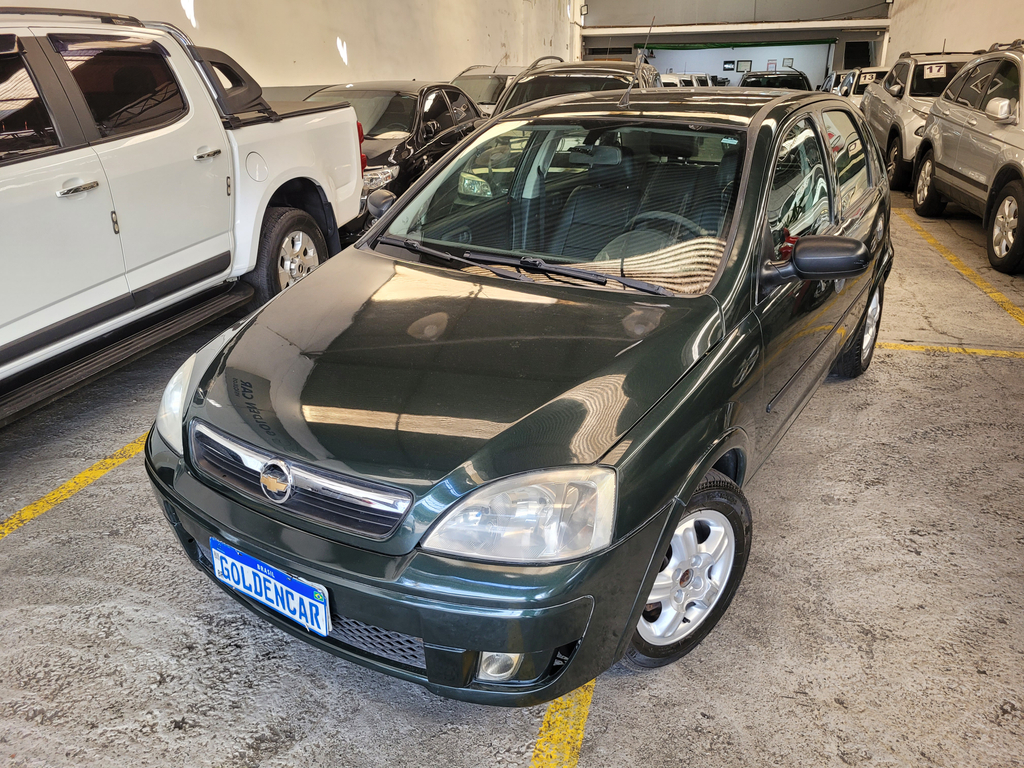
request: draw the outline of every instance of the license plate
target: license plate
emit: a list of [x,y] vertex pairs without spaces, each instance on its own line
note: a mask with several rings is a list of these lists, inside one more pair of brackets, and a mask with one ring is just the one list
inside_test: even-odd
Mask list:
[[210,546],[215,575],[220,581],[265,606],[287,617],[312,632],[325,637],[332,631],[327,591],[323,586],[292,576],[211,537]]

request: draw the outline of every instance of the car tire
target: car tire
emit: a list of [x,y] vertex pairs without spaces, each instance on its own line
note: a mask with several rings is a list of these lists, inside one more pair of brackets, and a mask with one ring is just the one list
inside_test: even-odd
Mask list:
[[911,174],[912,165],[903,159],[902,142],[898,134],[893,136],[889,143],[886,154],[886,171],[889,183],[890,189],[898,191],[905,188]]
[[850,379],[858,377],[868,369],[872,361],[879,330],[884,300],[884,282],[880,282],[872,294],[856,332],[841,352],[833,367],[833,372],[841,378]]
[[916,176],[914,181],[913,200],[915,212],[924,217],[935,217],[941,214],[945,208],[946,202],[935,188],[934,181],[934,153],[929,149],[925,153],[918,164]]
[[1024,260],[1024,234],[1020,222],[1020,215],[1024,207],[1024,184],[1015,180],[1005,185],[995,197],[995,202],[988,225],[987,240],[988,259],[995,270],[1006,273],[1013,273],[1019,270]]
[[299,209],[284,207],[267,208],[262,227],[255,268],[243,278],[256,290],[249,308],[251,312],[257,309],[290,285],[302,278],[327,259],[327,247],[325,238],[315,220],[307,213]]
[[693,650],[715,626],[727,610],[743,576],[749,555],[751,536],[751,515],[747,500],[738,486],[722,473],[712,469],[694,491],[678,522],[666,552],[662,556],[662,566],[652,586],[650,596],[622,660],[625,666],[636,669],[648,669],[670,664]]

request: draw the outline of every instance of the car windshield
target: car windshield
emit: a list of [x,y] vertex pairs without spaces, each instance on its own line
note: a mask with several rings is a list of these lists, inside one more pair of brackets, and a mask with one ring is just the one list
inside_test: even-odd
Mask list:
[[509,76],[492,74],[490,75],[470,75],[458,77],[453,80],[452,84],[460,88],[477,103],[483,105],[494,105],[505,86]]
[[597,91],[626,89],[630,78],[628,74],[620,75],[540,75],[521,81],[513,86],[506,109],[543,98],[566,94]]
[[803,77],[798,74],[782,74],[776,75],[773,74],[769,75],[748,75],[743,77],[742,87],[765,88],[773,88],[797,90],[809,90]]
[[[506,121],[494,126],[461,151],[438,175],[400,210],[386,234],[447,252],[479,259],[496,258],[515,264],[524,256],[560,266],[571,265],[604,274],[644,281],[677,293],[696,294],[707,291],[721,262],[732,223],[744,142],[742,132],[688,123],[678,129],[661,123],[596,119],[551,122],[538,118],[532,121]],[[530,278],[576,284],[570,276],[539,274],[533,268]],[[622,291],[628,288],[609,282],[605,288]]]
[[884,73],[868,72],[861,72],[858,78],[857,84],[854,89],[854,95],[863,95],[865,92],[867,87],[877,81]]
[[910,84],[910,95],[916,97],[928,97],[935,98],[939,97],[962,67],[965,62],[928,62],[916,64]]
[[316,93],[309,97],[306,101],[348,101],[353,108],[367,138],[397,138],[411,133],[416,111],[417,97],[401,94],[391,91],[375,91],[331,88]]

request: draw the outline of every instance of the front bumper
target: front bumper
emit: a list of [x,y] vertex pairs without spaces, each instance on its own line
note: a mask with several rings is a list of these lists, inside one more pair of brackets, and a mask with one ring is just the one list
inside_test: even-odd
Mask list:
[[[186,462],[169,451],[154,429],[146,445],[146,467],[163,512],[193,564],[242,604],[282,630],[345,659],[424,686],[440,695],[478,703],[509,706],[528,706],[546,702],[584,684],[612,665],[624,652],[641,608],[638,597],[669,516],[668,508],[614,547],[582,561],[539,567],[520,567],[462,561],[416,550],[401,556],[385,555],[331,541],[282,524],[249,507],[227,490],[216,490],[194,476]],[[209,544],[211,535],[286,572],[326,586],[335,630],[323,639],[221,583],[213,575]],[[481,651],[525,654],[519,673],[507,683],[486,683],[475,680]]]

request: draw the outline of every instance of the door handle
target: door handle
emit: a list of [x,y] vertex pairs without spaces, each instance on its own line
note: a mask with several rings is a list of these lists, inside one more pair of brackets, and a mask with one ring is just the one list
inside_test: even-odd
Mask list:
[[222,151],[219,149],[214,149],[205,152],[201,152],[194,155],[194,161],[200,161],[216,157],[220,155]]
[[975,117],[971,117],[967,119],[967,124],[972,127],[977,125],[978,121]]
[[941,114],[946,117],[948,117],[950,113],[950,111],[948,110],[940,110]]
[[100,185],[98,181],[92,181],[81,184],[56,191],[56,196],[60,198],[67,197],[77,194],[86,192],[96,188]]

